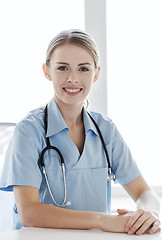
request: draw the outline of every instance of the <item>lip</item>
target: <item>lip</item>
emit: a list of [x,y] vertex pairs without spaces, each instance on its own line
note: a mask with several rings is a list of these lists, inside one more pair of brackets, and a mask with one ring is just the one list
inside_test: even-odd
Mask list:
[[71,89],[83,89],[80,87],[69,86],[66,86],[62,88]]
[[[73,96],[80,94],[80,92],[84,89],[77,87],[72,87],[66,86],[68,87],[63,87],[64,92],[68,95]],[[67,91],[68,90],[70,91]]]

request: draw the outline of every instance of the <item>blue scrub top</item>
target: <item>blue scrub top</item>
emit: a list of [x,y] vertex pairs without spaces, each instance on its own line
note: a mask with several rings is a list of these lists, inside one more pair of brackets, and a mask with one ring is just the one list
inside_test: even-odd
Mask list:
[[[64,120],[54,98],[48,104],[48,130],[45,137],[44,122],[44,111],[45,107],[41,107],[31,112],[20,122],[16,126],[8,150],[6,154],[6,158],[0,180],[0,190],[9,191],[13,191],[13,185],[31,186],[39,189],[40,199],[41,203],[51,204],[55,205],[52,200],[47,187],[40,163],[40,156],[42,151],[46,146],[46,136],[50,138],[50,143],[58,148],[64,157],[66,173],[67,197],[67,201],[71,202],[71,206],[66,206],[67,209],[86,211],[109,212],[110,208],[111,187],[107,182],[107,178],[108,166],[101,140],[95,126],[83,107],[83,116],[85,131],[85,141],[83,151],[81,155],[73,141],[69,138],[68,133],[69,129]],[[89,112],[97,123],[100,129],[104,139],[109,156],[112,171],[116,176],[116,182],[124,185],[129,183],[141,175],[137,166],[130,153],[129,149],[112,121],[107,117],[95,112]],[[53,150],[49,150],[45,155],[44,161],[50,187],[57,203],[62,204],[64,197],[64,185],[61,165],[58,153]],[[14,214],[13,228],[17,229],[22,227],[17,210],[16,205],[14,205]]]

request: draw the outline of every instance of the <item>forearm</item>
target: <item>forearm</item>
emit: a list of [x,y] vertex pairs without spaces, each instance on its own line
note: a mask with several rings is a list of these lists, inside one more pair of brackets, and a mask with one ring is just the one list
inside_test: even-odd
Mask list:
[[15,199],[17,207],[21,222],[24,227],[30,227],[53,228],[60,228],[83,229],[91,229],[95,228],[110,232],[124,232],[125,226],[130,216],[118,216],[110,215],[103,213],[95,212],[79,211],[62,208],[47,204],[41,203],[39,201],[39,191],[37,188],[25,186],[14,186],[14,191]]
[[26,227],[32,227],[49,228],[76,229],[98,229],[109,232],[125,232],[125,226],[128,221],[129,217],[130,216],[119,216],[104,214],[105,213],[94,212],[78,211],[61,208],[46,204],[39,203],[35,203],[21,211],[20,218],[23,226]]
[[136,203],[137,207],[137,209],[143,208],[143,209],[157,213],[159,216],[160,210],[160,202],[158,198],[154,192],[150,189],[151,190],[147,190],[140,195]]
[[70,210],[53,206],[51,205],[39,203],[35,203],[30,206],[28,206],[22,211],[21,212],[20,216],[23,226],[30,227],[35,227],[56,228],[66,228],[81,229],[85,229],[100,228],[100,220],[103,214],[102,213],[90,212],[86,212]]

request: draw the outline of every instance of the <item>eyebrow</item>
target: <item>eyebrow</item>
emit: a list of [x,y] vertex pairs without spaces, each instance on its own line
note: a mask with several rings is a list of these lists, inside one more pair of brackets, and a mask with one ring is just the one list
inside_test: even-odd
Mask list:
[[86,63],[81,63],[77,66],[86,65],[92,65],[89,63],[84,62]]
[[[85,63],[81,63],[77,65],[79,66],[84,65],[92,65],[90,63],[86,62]],[[57,64],[70,65],[68,63],[64,62],[56,62],[56,64]]]
[[56,62],[56,64],[60,64],[69,65],[68,63],[62,62]]

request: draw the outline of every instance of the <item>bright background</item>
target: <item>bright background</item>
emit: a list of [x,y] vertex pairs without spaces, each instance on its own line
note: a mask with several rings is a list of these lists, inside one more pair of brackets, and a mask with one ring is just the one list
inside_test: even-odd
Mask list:
[[49,43],[56,34],[65,29],[77,28],[84,29],[84,0],[58,0],[60,1],[52,0],[8,0],[4,1],[1,1],[0,14],[1,33],[0,46],[0,62],[1,70],[0,93],[0,105],[1,111],[0,118],[0,122],[17,122],[29,111],[42,105],[43,105],[51,99],[53,95],[53,91],[52,84],[44,76],[42,69],[42,65],[45,61],[46,51]]
[[[92,95],[92,109],[98,109],[104,112],[108,112],[108,116],[113,120],[130,148],[132,153],[144,176],[150,185],[162,196],[162,181],[161,172],[162,152],[161,147],[162,125],[162,96],[161,92],[162,84],[162,0],[58,0],[0,0],[0,27],[1,31],[0,46],[0,63],[1,69],[0,92],[0,169],[1,172],[5,154],[14,127],[7,123],[15,123],[25,116],[27,112],[31,110],[47,103],[53,95],[53,89],[51,84],[44,76],[42,70],[42,63],[44,63],[46,51],[48,44],[55,35],[62,30],[72,28],[88,29],[96,39],[100,49],[102,66],[101,67],[101,76]],[[0,191],[0,211],[1,215],[0,222],[0,231],[10,230],[11,224],[12,202],[14,201],[12,193],[5,193]],[[134,203],[124,197],[121,193],[121,186],[112,187],[112,211],[120,207],[132,208]]]
[[107,3],[107,57],[108,63],[107,67],[108,77],[108,115],[113,119],[130,148],[132,153],[140,168],[144,176],[151,185],[162,185],[162,178],[161,172],[162,162],[162,74],[162,0],[117,0],[113,1],[109,0]]

